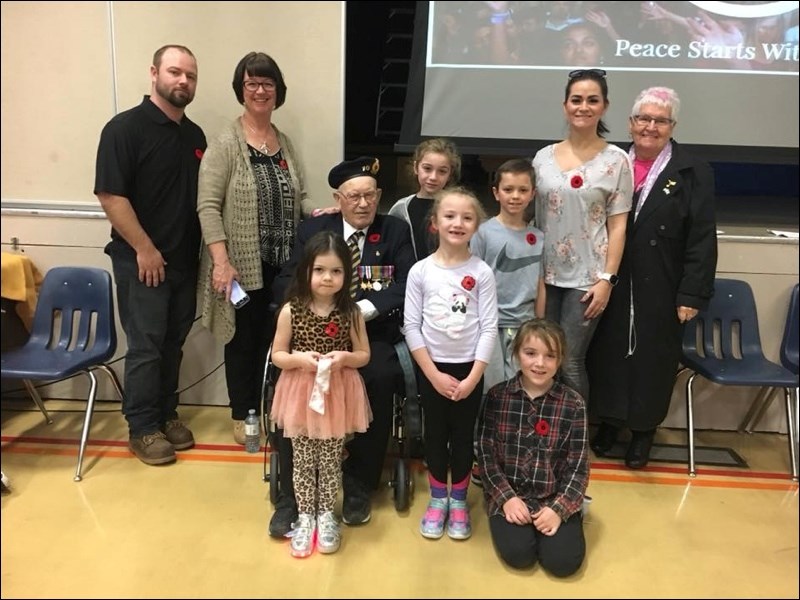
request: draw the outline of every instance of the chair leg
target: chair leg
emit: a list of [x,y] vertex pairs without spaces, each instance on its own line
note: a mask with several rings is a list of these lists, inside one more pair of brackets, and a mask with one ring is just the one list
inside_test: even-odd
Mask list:
[[741,433],[746,432],[751,433],[771,404],[774,396],[773,395],[775,388],[767,386],[761,388],[758,394],[752,403],[747,413],[739,425],[738,430]]
[[48,412],[38,392],[30,379],[22,379],[23,383],[27,391],[37,406],[43,414],[46,420],[47,424],[52,424],[53,421]]
[[691,478],[696,476],[695,457],[694,432],[693,405],[693,392],[692,385],[697,373],[693,373],[688,379],[686,385],[687,417],[688,445],[688,474]]
[[97,365],[91,368],[92,370],[97,369],[102,371],[106,373],[113,385],[120,400],[123,400],[123,392],[120,383],[116,374],[114,370],[110,367],[104,363],[103,364]]
[[784,388],[784,392],[786,404],[787,421],[790,447],[790,454],[792,481],[798,481],[797,431],[796,427],[795,418],[797,408],[795,404],[791,388]]
[[81,471],[85,450],[88,440],[97,389],[97,378],[91,370],[84,371],[90,380],[90,389],[86,411],[83,428],[80,441],[78,461],[74,481],[79,482],[83,479]]

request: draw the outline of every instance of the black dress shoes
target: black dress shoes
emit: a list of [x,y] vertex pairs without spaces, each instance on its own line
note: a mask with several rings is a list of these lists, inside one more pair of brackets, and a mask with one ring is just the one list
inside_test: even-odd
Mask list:
[[619,432],[619,428],[604,422],[599,427],[596,434],[590,443],[590,448],[592,449],[596,456],[601,457],[606,455],[612,448],[616,442]]
[[648,431],[633,431],[630,444],[626,453],[625,462],[626,466],[631,469],[641,469],[647,465],[654,438],[655,430]]

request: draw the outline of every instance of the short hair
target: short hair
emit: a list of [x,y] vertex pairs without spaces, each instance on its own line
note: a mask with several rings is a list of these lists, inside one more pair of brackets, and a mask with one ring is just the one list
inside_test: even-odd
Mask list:
[[535,179],[535,172],[530,159],[514,158],[504,162],[496,169],[493,180],[493,187],[498,188],[500,184],[503,174],[507,173],[512,174],[529,174],[532,186],[535,188],[536,184]]
[[244,96],[243,89],[245,74],[258,77],[267,77],[273,79],[276,85],[276,109],[284,104],[286,95],[287,89],[283,76],[279,67],[272,57],[262,52],[250,52],[240,60],[235,69],[232,82],[232,86],[239,104],[244,104]]
[[157,71],[160,67],[163,56],[166,51],[170,49],[176,49],[183,53],[187,54],[196,60],[196,58],[192,52],[186,46],[174,44],[168,44],[158,49],[154,54],[152,64],[156,67]]
[[563,363],[566,353],[567,344],[564,329],[557,323],[547,319],[542,319],[536,318],[525,322],[520,326],[512,343],[512,355],[518,362],[518,356],[526,339],[533,336],[541,340],[549,350],[555,354],[558,358],[559,368]]
[[650,87],[640,92],[634,102],[631,112],[631,117],[640,114],[641,107],[646,104],[651,104],[666,108],[670,110],[670,118],[676,123],[680,107],[680,100],[676,91],[670,88],[664,87]]
[[451,174],[446,185],[456,185],[460,180],[462,163],[460,154],[454,142],[445,138],[431,138],[423,141],[418,144],[414,152],[413,161],[414,165],[417,165],[425,155],[430,153],[441,154],[447,157],[451,167]]

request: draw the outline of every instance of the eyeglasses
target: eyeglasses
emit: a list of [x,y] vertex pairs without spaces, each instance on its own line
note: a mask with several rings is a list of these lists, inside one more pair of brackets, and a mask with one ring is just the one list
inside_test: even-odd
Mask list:
[[268,92],[274,91],[276,88],[275,82],[271,81],[260,82],[251,80],[249,80],[242,83],[245,89],[251,92],[255,92],[261,87]]
[[378,193],[378,190],[372,190],[364,193],[353,192],[346,194],[339,192],[339,195],[343,198],[349,203],[355,205],[359,203],[363,199],[368,205],[376,201]]
[[654,123],[656,127],[666,127],[674,123],[673,119],[659,117],[659,118],[649,116],[645,115],[635,115],[630,118],[638,125],[645,127],[649,126],[652,123]]
[[580,78],[588,76],[593,76],[598,77],[605,78],[607,73],[604,69],[580,69],[569,72],[568,77],[571,80],[576,78]]

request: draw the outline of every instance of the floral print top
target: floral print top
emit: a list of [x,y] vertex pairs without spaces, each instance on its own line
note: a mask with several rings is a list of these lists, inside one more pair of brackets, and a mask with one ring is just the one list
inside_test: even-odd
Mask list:
[[533,161],[536,178],[536,224],[544,232],[544,279],[547,284],[568,288],[588,289],[597,281],[600,273],[604,272],[608,245],[607,217],[628,212],[632,206],[633,182],[632,168],[627,154],[616,146],[609,144],[594,157],[574,169],[562,171],[555,159],[553,144],[538,151]]

